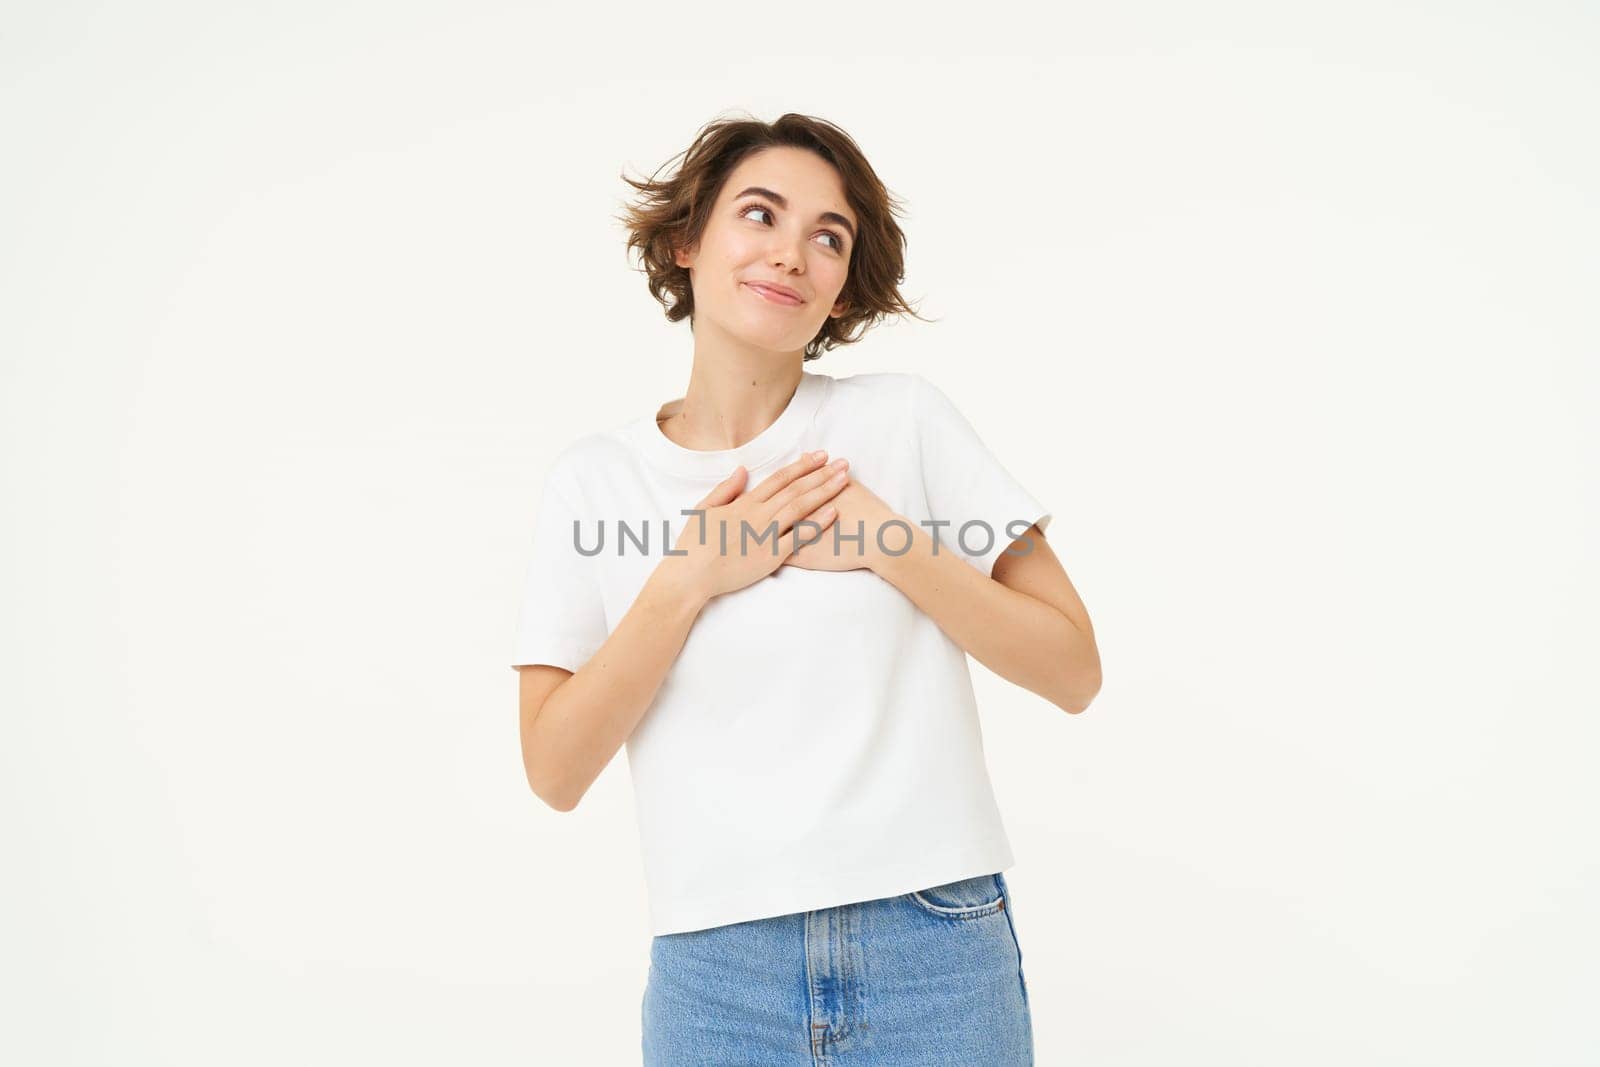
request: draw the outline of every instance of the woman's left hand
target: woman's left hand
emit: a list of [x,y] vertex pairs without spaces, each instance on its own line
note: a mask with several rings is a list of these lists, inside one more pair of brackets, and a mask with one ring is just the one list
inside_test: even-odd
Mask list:
[[[822,571],[846,571],[873,567],[882,554],[877,542],[879,530],[888,521],[900,518],[884,501],[851,475],[851,481],[829,501],[838,511],[837,517],[822,530],[819,537],[810,527],[798,527],[800,540],[809,540],[784,560],[783,565]],[[884,543],[895,550],[906,543],[906,532],[896,526],[883,532]]]

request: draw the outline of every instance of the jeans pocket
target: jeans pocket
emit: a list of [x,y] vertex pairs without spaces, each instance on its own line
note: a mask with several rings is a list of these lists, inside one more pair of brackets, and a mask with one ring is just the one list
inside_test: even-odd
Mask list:
[[906,896],[924,911],[944,918],[958,920],[976,919],[1002,912],[1005,906],[1005,892],[996,874],[986,874],[954,881],[910,893]]

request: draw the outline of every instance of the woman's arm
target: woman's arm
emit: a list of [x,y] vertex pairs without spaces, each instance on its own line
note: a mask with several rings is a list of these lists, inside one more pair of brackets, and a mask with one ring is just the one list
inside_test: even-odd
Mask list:
[[828,465],[825,451],[802,456],[745,492],[748,471],[739,466],[698,503],[699,523],[687,522],[671,554],[659,561],[619,623],[576,673],[558,665],[536,663],[519,667],[519,713],[523,762],[529,785],[540,798],[559,811],[571,811],[644,717],[704,605],[717,596],[743,587],[777,569],[784,557],[766,552],[730,553],[720,551],[727,530],[775,528],[787,553],[805,531],[795,525],[803,519],[825,529],[834,521],[831,502],[849,482],[843,459]]
[[[1080,597],[1038,527],[1033,525],[995,561],[991,579],[960,557],[941,530],[937,557],[933,552],[933,537],[926,528],[897,515],[914,533],[909,550],[895,557],[878,550],[873,536],[866,537],[867,565],[932,617],[950,638],[994,672],[1074,714],[1085,710],[1101,687],[1101,666],[1092,624]],[[896,531],[896,536],[884,538],[897,546],[904,537]],[[1023,554],[1015,554],[1023,543],[1032,546]]]
[[594,655],[575,673],[550,664],[519,667],[521,742],[524,766],[531,789],[556,811],[571,811],[641,721],[708,598],[677,563],[681,557],[667,557],[656,567],[627,612]]

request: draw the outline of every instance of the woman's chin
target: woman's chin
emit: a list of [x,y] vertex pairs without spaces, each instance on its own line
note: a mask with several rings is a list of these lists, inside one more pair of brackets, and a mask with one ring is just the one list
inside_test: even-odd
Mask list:
[[784,324],[782,328],[769,322],[751,321],[745,320],[736,335],[739,340],[750,346],[775,351],[791,352],[804,347],[811,335],[798,336],[791,322]]

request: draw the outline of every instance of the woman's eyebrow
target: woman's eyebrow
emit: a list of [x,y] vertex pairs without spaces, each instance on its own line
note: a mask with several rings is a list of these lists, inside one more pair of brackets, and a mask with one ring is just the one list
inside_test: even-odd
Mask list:
[[[788,202],[785,197],[767,188],[756,186],[751,186],[741,191],[735,199],[741,198],[748,195],[760,195],[768,198],[777,204],[782,209],[788,210]],[[856,236],[855,229],[847,218],[835,212],[830,211],[822,213],[818,218],[822,221],[832,222],[845,228],[854,242]]]

